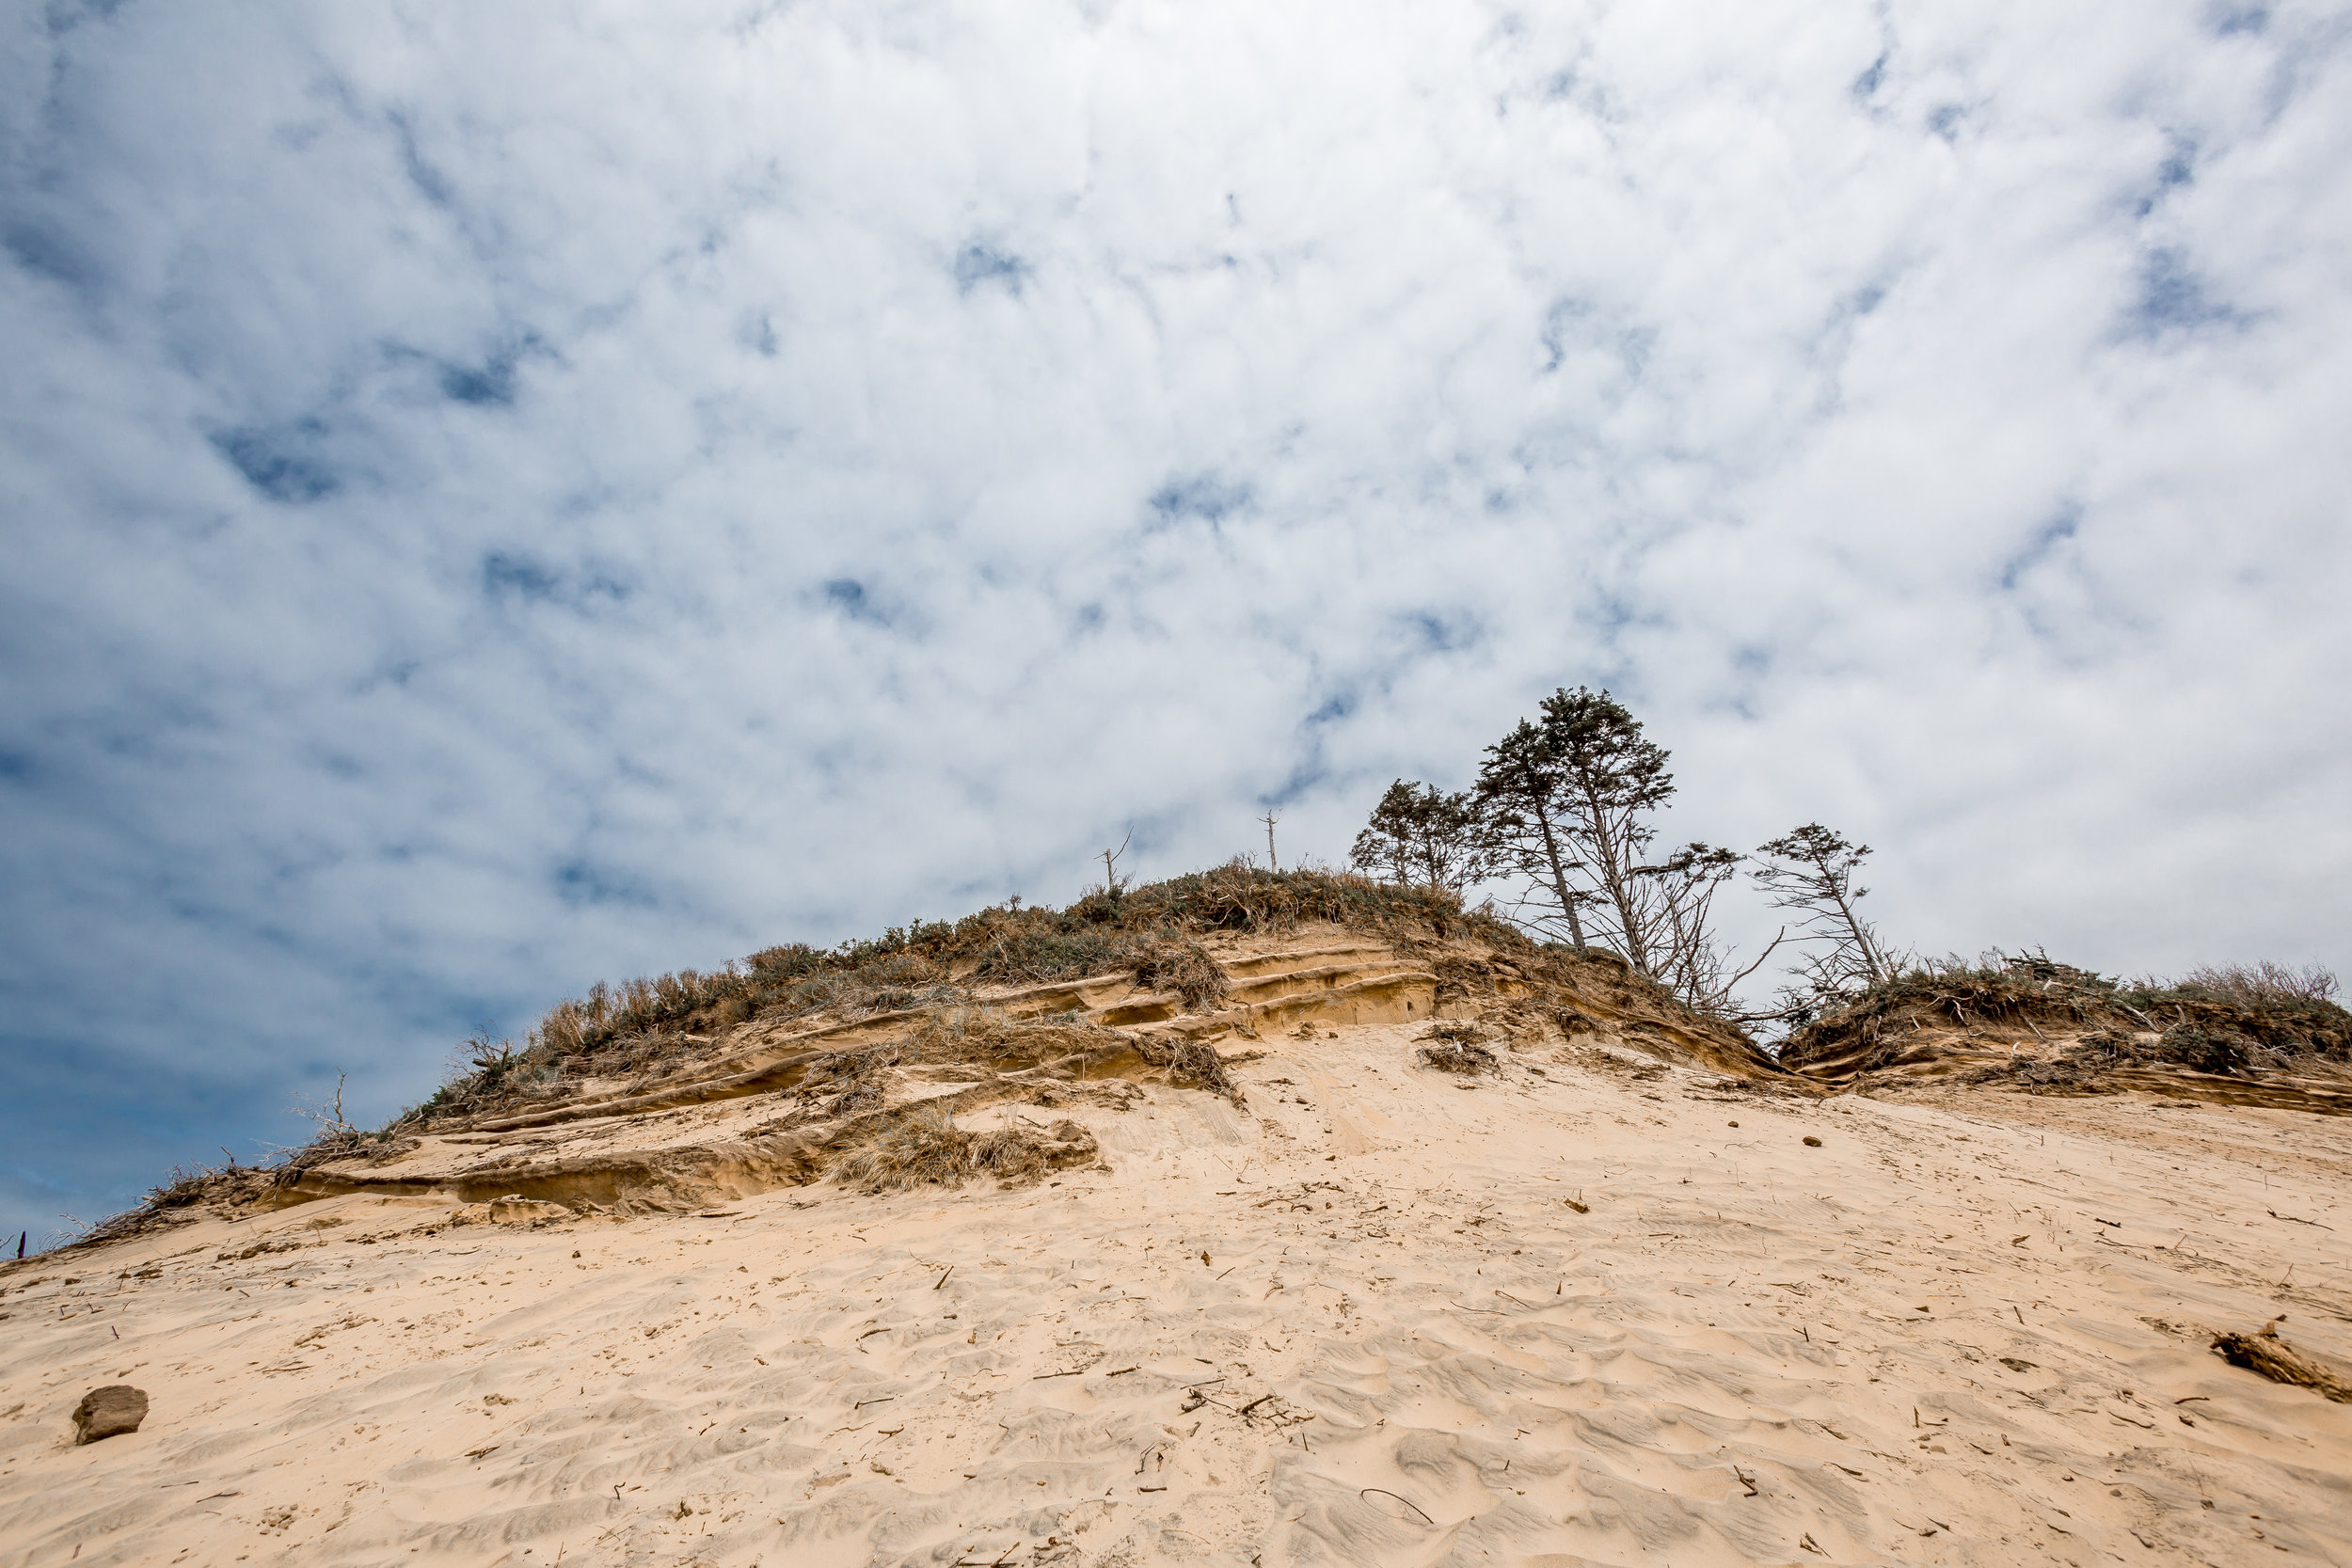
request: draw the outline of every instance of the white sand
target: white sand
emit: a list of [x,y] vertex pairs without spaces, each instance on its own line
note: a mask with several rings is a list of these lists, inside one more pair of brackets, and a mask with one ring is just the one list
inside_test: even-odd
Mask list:
[[[1376,1025],[1266,1040],[1269,1056],[1241,1070],[1250,1108],[1154,1085],[1134,1110],[996,1108],[972,1119],[1073,1115],[1096,1131],[1109,1166],[1026,1191],[860,1196],[829,1185],[771,1191],[708,1216],[450,1226],[448,1202],[347,1196],[232,1224],[217,1220],[0,1275],[0,1561],[14,1563],[1505,1564],[1782,1562],[2352,1562],[2352,1409],[2224,1365],[2206,1338],[2284,1314],[2291,1342],[2352,1363],[2352,1122],[2263,1109],[1943,1091],[1899,1102],[1717,1094],[1714,1072],[1634,1077],[1563,1049],[1527,1055],[1473,1086],[1410,1064],[1409,1027]],[[152,1409],[139,1433],[75,1449],[68,1413],[87,1387],[121,1380],[148,1390]]]

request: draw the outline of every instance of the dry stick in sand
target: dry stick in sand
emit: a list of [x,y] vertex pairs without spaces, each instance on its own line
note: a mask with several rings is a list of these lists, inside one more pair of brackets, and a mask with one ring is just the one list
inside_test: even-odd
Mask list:
[[1375,1492],[1391,1497],[1410,1508],[1434,1528],[1436,1521],[1417,1505],[1406,1498],[1385,1488],[1374,1487],[1359,1489],[1359,1497],[1366,1497]]
[[2352,1384],[2332,1370],[2293,1350],[2276,1336],[2280,1315],[2255,1335],[2227,1333],[2216,1336],[2209,1348],[2226,1360],[2279,1383],[2307,1387],[2336,1402],[2352,1404]]

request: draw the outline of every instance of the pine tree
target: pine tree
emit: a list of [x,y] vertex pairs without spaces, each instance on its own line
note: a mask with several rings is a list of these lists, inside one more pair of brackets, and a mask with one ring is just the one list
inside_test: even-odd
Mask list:
[[1389,787],[1353,845],[1350,862],[1359,871],[1402,883],[1461,891],[1489,876],[1491,858],[1485,823],[1474,797],[1468,792],[1443,793],[1429,784],[1398,780]]
[[1502,869],[1517,873],[1525,882],[1518,908],[1535,911],[1525,923],[1539,930],[1565,929],[1573,943],[1604,945],[1668,987],[1695,1009],[1734,1017],[1731,990],[1756,966],[1731,974],[1729,956],[1714,937],[1711,920],[1714,895],[1734,874],[1741,857],[1729,850],[1694,842],[1654,863],[1648,856],[1658,835],[1653,816],[1676,793],[1665,750],[1646,737],[1639,721],[1607,692],[1581,688],[1545,699],[1537,721],[1523,721],[1487,751],[1477,785]]

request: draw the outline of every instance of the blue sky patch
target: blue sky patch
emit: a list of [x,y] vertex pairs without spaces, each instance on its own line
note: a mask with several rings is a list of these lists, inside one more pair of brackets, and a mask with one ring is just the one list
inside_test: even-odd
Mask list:
[[2239,321],[2238,312],[2213,295],[2185,252],[2177,247],[2159,247],[2145,253],[2137,280],[2137,293],[2126,309],[2127,331],[2134,337],[2150,338]]
[[1166,522],[1190,517],[1216,524],[1249,502],[1251,492],[1248,484],[1229,481],[1214,473],[1202,473],[1168,481],[1148,499],[1150,509]]
[[2019,549],[2004,562],[1998,575],[1998,581],[2004,591],[2015,593],[2026,576],[2049,558],[2059,546],[2076,537],[2081,518],[2080,508],[2072,501],[2059,507],[2051,516],[2037,528]]
[[212,444],[232,465],[251,487],[271,500],[290,504],[314,503],[343,489],[343,477],[317,451],[326,429],[318,420],[308,419],[288,424],[269,427],[244,427],[217,433],[211,437]]
[[974,242],[959,251],[953,263],[953,273],[960,293],[967,294],[984,284],[998,284],[1016,296],[1020,294],[1029,266],[1020,256]]
[[1890,51],[1882,50],[1872,63],[1854,78],[1848,88],[1853,98],[1866,103],[1875,97],[1883,84],[1891,56]]
[[863,580],[845,577],[827,580],[822,586],[823,598],[836,610],[852,621],[885,627],[892,626],[897,618],[882,607],[875,593]]
[[510,406],[515,399],[516,374],[513,356],[504,356],[486,361],[480,367],[448,366],[440,372],[439,385],[444,394],[453,401],[474,406]]
[[598,864],[583,855],[566,861],[556,866],[551,880],[564,904],[571,907],[614,905],[649,909],[659,904],[654,893],[626,875]]

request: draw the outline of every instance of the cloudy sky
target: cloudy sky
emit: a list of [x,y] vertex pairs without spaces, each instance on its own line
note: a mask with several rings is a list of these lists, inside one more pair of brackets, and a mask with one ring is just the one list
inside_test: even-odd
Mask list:
[[1091,853],[1133,829],[1132,867],[1159,876],[1250,848],[1271,806],[1285,851],[1336,859],[1391,777],[1466,784],[1480,750],[1559,685],[1611,687],[1676,754],[1674,834],[1745,846],[1817,816],[1877,845],[1874,906],[1892,939],[1931,951],[2029,943],[2114,972],[2259,956],[2351,965],[2352,589],[2352,7],[2307,0],[1568,0],[1568,4],[701,3],[574,5],[6,3],[0,20],[0,1225],[43,1230],[119,1208],[171,1165],[299,1139],[285,1107],[348,1072],[355,1113],[377,1120],[426,1094],[468,1029],[513,1032],[589,982],[1080,890]]

